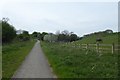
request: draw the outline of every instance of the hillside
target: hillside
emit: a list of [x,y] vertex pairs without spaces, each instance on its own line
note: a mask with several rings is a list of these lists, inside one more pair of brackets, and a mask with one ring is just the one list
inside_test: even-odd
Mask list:
[[[86,48],[83,48],[84,46],[78,44],[84,44],[86,43],[91,44],[95,44],[96,42],[96,38],[100,38],[104,41],[102,43],[106,45],[107,43],[108,45],[113,43],[117,44],[118,42],[118,33],[105,33],[99,32],[101,33],[89,34],[87,35],[82,38],[81,40],[72,42],[70,43],[52,43],[43,41],[41,42],[41,46],[43,50],[43,51],[48,59],[48,60],[50,64],[53,69],[54,72],[58,77],[61,80],[61,78],[117,78],[118,76],[118,67],[117,69],[118,63],[117,64],[118,58],[118,51],[116,50],[113,51],[115,52],[112,52],[112,46],[100,46],[96,48],[96,45],[91,46],[90,44],[88,47],[85,46]],[[113,53],[115,54],[112,54]]]
[[118,42],[118,33],[110,33],[108,34],[95,34],[83,37],[81,40],[75,42],[73,43],[80,44],[88,43],[91,44],[89,43],[94,44],[96,43],[96,39],[99,38],[101,38],[103,42],[100,43],[106,44],[110,44],[114,43],[117,44]]

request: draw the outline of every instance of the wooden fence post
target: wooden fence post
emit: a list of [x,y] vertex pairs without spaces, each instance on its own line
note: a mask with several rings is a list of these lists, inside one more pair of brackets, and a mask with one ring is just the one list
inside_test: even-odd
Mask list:
[[82,44],[80,44],[81,48],[82,50]]
[[99,54],[99,43],[97,43],[96,46],[96,50]]
[[86,44],[86,49],[88,49],[88,44]]
[[114,42],[112,45],[112,55],[114,52],[114,48],[115,50]]

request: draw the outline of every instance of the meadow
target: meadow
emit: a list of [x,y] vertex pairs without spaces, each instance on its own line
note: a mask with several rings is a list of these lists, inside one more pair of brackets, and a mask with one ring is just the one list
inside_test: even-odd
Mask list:
[[[54,72],[60,79],[65,78],[118,78],[118,54],[117,52],[113,54],[109,53],[110,52],[104,53],[97,53],[95,50],[91,49],[83,49],[79,47],[75,46],[74,47],[72,46],[76,44],[89,43],[95,43],[95,36],[90,36],[81,40],[73,42],[74,43],[57,43],[41,42],[41,44],[43,51],[47,57],[51,66],[52,67]],[[104,42],[102,43],[110,44],[114,43],[113,42],[117,44],[118,39],[118,35],[114,34],[108,36],[104,36],[103,40]]]
[[80,44],[85,44],[83,43],[87,44],[87,43],[91,44],[95,44],[96,43],[96,39],[100,37],[103,41],[102,40],[102,44],[110,44],[115,43],[113,44],[118,44],[118,37],[120,34],[120,33],[110,33],[112,34],[107,34],[99,35],[101,34],[95,35],[96,34],[85,37],[82,39],[78,41],[77,41],[73,43]]
[[100,53],[98,54],[97,52],[90,50],[85,50],[78,48],[74,48],[70,46],[65,45],[65,47],[63,44],[55,43],[42,42],[41,45],[45,54],[47,57],[51,66],[53,69],[53,70],[58,77],[59,78],[117,78],[118,71],[117,64],[118,66],[117,62],[118,58],[116,57],[118,56],[116,52],[116,54],[106,53]]
[[9,43],[7,44],[3,44],[2,49],[2,77],[5,78],[11,78],[15,72],[19,67],[25,58],[31,50],[34,45],[35,41],[26,41],[20,42],[16,41],[16,42]]

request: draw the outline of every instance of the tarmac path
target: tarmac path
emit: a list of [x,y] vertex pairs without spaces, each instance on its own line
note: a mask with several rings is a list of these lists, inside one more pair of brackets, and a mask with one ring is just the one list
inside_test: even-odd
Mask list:
[[40,45],[40,41],[37,41],[34,46],[30,53],[29,54],[25,59],[22,64],[19,68],[15,73],[12,78],[56,78],[52,71],[52,69],[51,69],[47,60],[47,59],[43,53]]

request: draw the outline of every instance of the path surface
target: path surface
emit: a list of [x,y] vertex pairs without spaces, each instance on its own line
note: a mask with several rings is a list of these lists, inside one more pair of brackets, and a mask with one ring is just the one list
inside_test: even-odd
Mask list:
[[25,60],[13,76],[13,78],[54,78],[55,77],[54,74],[53,74],[51,69],[45,56],[44,55],[40,46],[40,41],[37,41],[34,46],[32,50],[26,58]]

